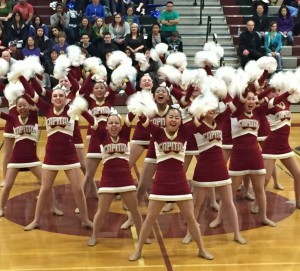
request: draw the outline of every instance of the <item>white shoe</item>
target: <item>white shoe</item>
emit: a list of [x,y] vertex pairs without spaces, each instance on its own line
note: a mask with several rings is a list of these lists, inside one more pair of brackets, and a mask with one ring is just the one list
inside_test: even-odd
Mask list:
[[80,214],[79,208],[76,208],[75,210],[75,214]]
[[139,14],[141,10],[138,6],[138,8],[136,8],[136,10]]
[[145,9],[143,8],[140,14],[143,15],[145,15]]
[[162,209],[162,212],[169,212],[173,210],[174,209],[174,205],[176,204],[173,203],[166,203]]
[[4,187],[5,183],[4,179],[0,184],[0,187]]

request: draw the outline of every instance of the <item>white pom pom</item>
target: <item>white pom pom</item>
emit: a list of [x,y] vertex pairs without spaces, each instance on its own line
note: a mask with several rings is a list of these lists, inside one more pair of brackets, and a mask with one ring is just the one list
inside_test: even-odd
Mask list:
[[150,92],[146,90],[142,90],[130,96],[127,101],[127,106],[128,110],[134,114],[139,116],[143,114],[149,118],[153,117],[157,112],[158,112],[156,103],[154,101],[153,96]]
[[9,63],[5,60],[2,58],[0,58],[0,76],[6,76],[7,73],[9,69]]
[[195,98],[192,103],[189,109],[189,112],[194,116],[199,119],[201,118],[199,117],[206,115],[207,112],[211,110],[215,110],[218,106],[218,99],[214,94],[209,91],[207,91],[203,94],[205,95],[200,95]]
[[67,113],[70,118],[73,119],[78,120],[81,115],[83,111],[87,111],[88,107],[88,104],[86,100],[80,96],[76,96],[72,103],[70,104],[69,109]]
[[133,81],[135,78],[137,73],[136,69],[132,66],[130,66],[125,64],[123,65],[124,64],[120,65],[112,72],[111,78],[112,82],[116,85],[122,85],[124,80],[127,78],[131,81]]
[[24,94],[25,91],[23,86],[20,82],[16,83],[9,82],[6,86],[4,90],[4,94],[6,98],[10,104],[15,103],[15,102],[17,98],[18,97]]
[[257,61],[258,66],[262,69],[268,71],[268,73],[274,73],[276,71],[277,67],[277,62],[275,58],[270,56],[264,56],[260,58]]
[[20,76],[24,76],[26,79],[27,81],[32,75],[32,69],[28,68],[27,63],[23,60],[19,60],[21,61],[18,61],[12,65],[10,71],[7,75],[8,81],[11,82],[16,82]]
[[182,69],[186,68],[187,64],[187,58],[185,54],[181,52],[176,52],[169,55],[166,61],[166,64],[174,66],[177,68],[181,68]]
[[269,84],[277,90],[279,91],[283,90],[283,88],[286,78],[285,80],[285,76],[283,72],[279,72],[279,73],[274,74],[271,78],[269,82]]
[[220,99],[222,100],[223,99],[227,96],[227,87],[224,81],[221,79],[216,78],[212,76],[207,76],[201,89],[205,90],[209,90],[211,92]]
[[44,69],[40,62],[40,58],[36,56],[30,56],[26,58],[25,57],[24,61],[28,67],[28,68],[32,70],[32,77],[33,77],[37,74],[41,75],[44,71]]
[[175,66],[167,65],[163,65],[162,68],[161,66],[157,72],[157,73],[160,79],[167,80],[168,80],[172,83],[177,84],[177,85],[181,83],[181,79],[182,75],[179,70],[174,67]]
[[83,64],[83,62],[85,58],[81,51],[80,47],[79,47],[75,45],[71,45],[67,47],[67,57],[68,57],[70,61],[72,66],[77,67]]
[[150,51],[150,55],[151,59],[153,59],[155,61],[159,61],[159,55],[155,49],[153,47]]
[[238,95],[240,98],[243,93],[244,95],[244,93],[249,81],[249,77],[248,75],[243,69],[239,68],[239,69],[235,71],[235,75],[232,80],[228,87],[228,91],[232,98]]
[[225,67],[221,67],[216,71],[215,76],[217,78],[224,80],[224,81],[228,87],[229,83],[230,84],[233,79],[233,78],[235,75],[235,69],[231,67],[227,66],[223,66]]
[[208,64],[212,65],[214,67],[218,67],[220,63],[219,64],[220,60],[216,53],[209,51],[199,51],[201,52],[197,52],[194,59],[195,64],[199,67],[203,67]]
[[70,69],[71,63],[69,59],[68,59],[66,55],[60,55],[57,59],[55,63],[53,74],[56,79],[66,78]]
[[120,51],[113,51],[108,60],[107,61],[107,65],[110,69],[114,70],[118,66],[123,64],[127,64],[128,66],[132,65],[132,61],[124,52]]
[[86,71],[90,71],[94,69],[94,67],[96,67],[102,64],[102,62],[100,58],[96,57],[88,57],[90,58],[86,58],[83,63],[84,67]]
[[165,43],[158,43],[155,47],[155,51],[156,51],[158,55],[164,55],[168,50],[168,45]]
[[263,72],[264,71],[260,68],[255,60],[250,60],[246,65],[244,70],[248,75],[250,79],[250,81],[254,82],[255,80],[259,79]]
[[185,87],[186,87],[191,84],[195,84],[199,85],[205,79],[207,75],[204,69],[195,69],[191,70],[185,69],[182,74],[182,79],[181,84]]
[[224,48],[212,41],[211,42],[207,42],[204,44],[203,51],[210,51],[216,53],[216,55],[217,55],[219,59],[224,56]]
[[135,53],[135,60],[139,63],[147,62],[146,56],[142,53]]

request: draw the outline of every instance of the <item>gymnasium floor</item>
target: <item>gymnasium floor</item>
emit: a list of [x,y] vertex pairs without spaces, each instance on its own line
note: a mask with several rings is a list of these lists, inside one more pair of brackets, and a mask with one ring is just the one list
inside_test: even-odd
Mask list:
[[[89,247],[85,244],[92,230],[82,228],[79,216],[74,214],[75,204],[67,181],[64,173],[60,172],[55,185],[55,191],[60,209],[64,212],[65,216],[59,217],[46,212],[41,223],[41,229],[28,232],[23,231],[23,227],[31,221],[33,217],[39,186],[34,177],[28,172],[20,172],[11,193],[6,212],[6,217],[0,219],[0,270],[92,270],[137,271],[144,270],[189,271],[198,270],[229,271],[244,270],[269,271],[273,270],[292,271],[300,270],[300,246],[299,242],[300,218],[300,210],[295,210],[293,203],[294,196],[292,179],[279,161],[277,164],[278,179],[285,189],[282,191],[274,190],[270,182],[267,195],[269,217],[277,222],[277,227],[273,228],[260,225],[257,219],[257,215],[250,214],[250,202],[242,197],[241,193],[237,193],[237,204],[241,229],[244,237],[248,240],[248,244],[242,245],[233,242],[233,235],[227,221],[217,229],[209,229],[208,224],[217,214],[206,205],[199,218],[204,242],[206,249],[216,257],[212,262],[197,257],[197,250],[195,242],[185,246],[180,242],[185,233],[186,227],[176,207],[171,213],[162,214],[153,228],[152,238],[153,244],[144,246],[143,258],[136,262],[130,262],[126,259],[134,249],[137,241],[136,231],[134,227],[128,230],[119,230],[120,225],[126,220],[126,213],[121,207],[121,201],[115,200],[112,205],[104,226],[99,234],[98,243],[93,247]],[[290,145],[294,148],[300,145],[300,113],[293,114],[293,122]],[[46,137],[45,130],[42,130],[38,150],[38,156],[43,159]],[[97,205],[95,198],[89,197],[88,202],[90,214],[92,220]],[[101,165],[97,173],[96,179],[100,179]],[[188,171],[188,178],[192,175],[193,165]],[[138,166],[141,169],[143,159],[139,159]],[[299,161],[300,153],[296,151],[295,155]],[[146,215],[146,208],[142,207],[142,213]],[[40,124],[44,126],[44,121],[41,117]],[[0,158],[2,161],[2,150],[0,150]],[[0,121],[2,129],[4,122]],[[4,142],[1,134],[0,141]]]

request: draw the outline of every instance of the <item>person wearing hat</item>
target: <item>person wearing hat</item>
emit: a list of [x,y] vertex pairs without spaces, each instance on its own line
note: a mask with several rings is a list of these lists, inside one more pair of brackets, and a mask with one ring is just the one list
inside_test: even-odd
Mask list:
[[8,49],[7,49],[13,59],[18,60],[22,60],[23,58],[22,52],[17,48],[17,41],[10,41],[8,44]]
[[177,52],[183,52],[183,44],[181,39],[180,39],[177,31],[173,31],[170,37],[167,38],[168,50],[170,53]]
[[21,13],[24,20],[24,23],[27,25],[29,25],[32,19],[34,12],[33,6],[30,4],[25,0],[19,0],[19,3],[14,6],[13,10],[14,14],[15,12],[19,12]]

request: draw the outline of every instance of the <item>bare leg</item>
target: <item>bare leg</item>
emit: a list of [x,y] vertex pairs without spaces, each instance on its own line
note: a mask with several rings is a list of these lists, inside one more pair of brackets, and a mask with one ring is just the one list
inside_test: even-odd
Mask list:
[[0,217],[4,216],[4,210],[6,205],[7,199],[8,201],[9,195],[11,190],[17,175],[18,175],[19,169],[20,168],[8,168],[6,174],[6,179],[4,187],[1,194],[0,201]]
[[281,161],[283,164],[289,171],[292,174],[294,181],[295,199],[296,201],[296,208],[300,209],[300,171],[299,166],[295,158],[296,157],[289,157],[291,158],[283,159]]
[[[194,186],[193,198],[194,210],[194,215],[197,221],[200,211],[201,207],[205,199],[208,192],[208,188]],[[182,239],[182,243],[185,244],[189,244],[192,240],[192,236],[190,232],[188,230],[184,238]]]
[[86,160],[85,155],[84,148],[76,148],[76,152],[79,160],[80,161],[81,169],[84,175],[86,172]]
[[86,172],[84,178],[84,185],[83,183],[84,189],[84,193],[87,197],[88,193],[89,195],[90,189],[92,189],[94,195],[97,197],[97,191],[96,186],[94,180],[93,180],[100,162],[102,160],[99,158],[87,158],[86,161]]
[[259,208],[259,212],[261,219],[261,223],[265,225],[271,226],[273,227],[277,225],[274,222],[267,218],[266,211],[266,198],[264,186],[265,175],[263,174],[257,175],[259,174],[252,174],[250,176],[257,201],[258,206]]
[[211,187],[207,189],[207,194],[210,204],[211,209],[215,211],[218,211],[219,209],[219,204],[217,203],[215,189],[212,187]]
[[231,185],[226,185],[224,186],[216,187],[216,189],[219,193],[221,199],[222,207],[228,216],[228,218],[233,228],[234,236],[234,241],[235,241],[241,244],[246,244],[247,242],[241,235],[240,233],[237,213],[236,208],[233,202],[232,190]]
[[101,228],[104,222],[105,215],[106,215],[115,196],[114,194],[108,193],[101,193],[100,195],[99,193],[98,207],[97,211],[94,217],[93,224],[93,232],[91,238],[87,241],[88,246],[94,246],[96,243],[97,234],[98,232]]
[[243,194],[244,192],[244,198],[252,201],[256,199],[255,198],[254,196],[250,191],[250,179],[249,175],[245,175],[243,178],[244,189]]
[[134,261],[138,260],[141,256],[143,246],[145,243],[152,230],[152,227],[156,220],[160,212],[163,207],[165,202],[163,201],[159,201],[151,200],[149,201],[147,217],[142,226],[139,238],[138,244],[135,251],[129,256],[129,261]]
[[273,179],[274,184],[273,187],[278,190],[284,190],[284,188],[278,181],[277,175],[277,171],[276,164],[273,169],[272,177]]
[[57,170],[51,170],[43,169],[42,172],[43,172],[41,186],[39,194],[37,199],[37,203],[36,207],[34,220],[28,225],[24,228],[25,231],[29,231],[34,229],[38,227],[42,213],[50,199],[51,191],[53,184],[58,172]]
[[13,149],[14,144],[15,140],[16,139],[12,138],[5,137],[5,138],[2,149],[3,149],[2,169],[3,174],[2,179],[1,186],[4,186],[6,178],[7,167],[10,156]]
[[185,157],[183,165],[184,171],[187,172],[189,166],[192,160],[193,156],[194,155],[185,155]]
[[131,191],[122,193],[121,194],[122,199],[128,208],[129,211],[132,216],[138,234],[139,236],[140,232],[142,225],[142,221],[143,223],[142,217],[138,209],[138,203],[135,191]]
[[82,183],[80,179],[80,170],[77,168],[73,168],[75,169],[65,170],[65,174],[66,174],[70,182],[74,196],[75,201],[80,211],[80,215],[82,220],[83,226],[90,227],[92,228],[92,223],[89,219],[88,217],[86,199],[84,194],[83,189]]
[[142,145],[140,145],[132,143],[130,145],[130,152],[129,163],[129,167],[132,168],[133,166],[140,157],[144,151],[145,149],[146,148]]
[[187,200],[183,201],[178,201],[177,204],[187,224],[188,228],[189,231],[192,237],[195,241],[197,245],[199,250],[198,252],[198,256],[208,260],[212,260],[213,256],[205,250],[202,242],[200,229],[194,215],[193,205],[193,201],[191,200]]
[[[52,187],[51,208],[51,212],[55,215],[62,216],[63,214],[63,212],[57,208],[56,204],[56,200],[55,195],[54,188]],[[42,174],[42,170],[40,166],[36,166],[38,167],[32,167],[28,169],[32,172],[32,173],[37,179],[38,182],[41,183]]]
[[[138,205],[140,205],[145,197],[148,189],[151,185],[152,178],[156,170],[156,165],[157,164],[153,163],[144,162],[143,169],[141,174],[141,178],[138,185],[137,191],[137,195]],[[127,229],[133,225],[134,224],[133,217],[129,214],[127,220],[121,225],[121,229]]]

